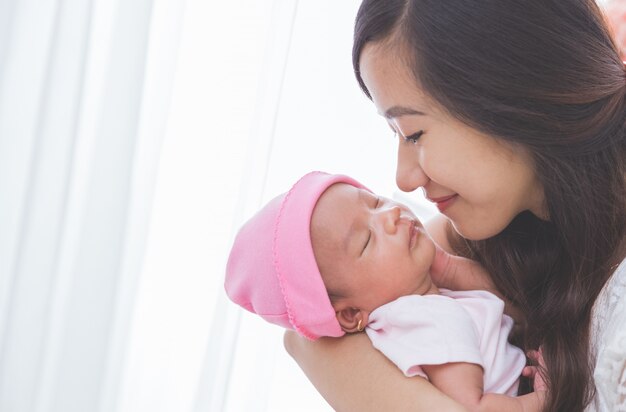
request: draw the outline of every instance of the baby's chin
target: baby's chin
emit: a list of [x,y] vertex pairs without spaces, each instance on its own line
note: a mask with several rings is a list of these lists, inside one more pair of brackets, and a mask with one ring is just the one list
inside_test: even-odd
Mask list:
[[435,260],[437,256],[436,252],[437,248],[435,242],[425,230],[423,232],[423,237],[419,245],[420,248],[419,253],[419,258],[424,261],[427,267],[431,267]]

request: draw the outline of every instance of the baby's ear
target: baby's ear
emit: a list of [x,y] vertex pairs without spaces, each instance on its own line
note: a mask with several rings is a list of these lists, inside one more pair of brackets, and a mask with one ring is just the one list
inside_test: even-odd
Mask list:
[[336,313],[337,319],[340,325],[345,332],[350,333],[360,332],[364,330],[365,327],[368,323],[369,312],[356,308],[350,307],[339,310]]

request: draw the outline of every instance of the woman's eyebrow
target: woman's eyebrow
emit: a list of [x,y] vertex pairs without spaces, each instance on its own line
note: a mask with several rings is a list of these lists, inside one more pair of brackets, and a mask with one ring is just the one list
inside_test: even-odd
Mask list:
[[407,115],[426,115],[425,113],[408,107],[402,106],[393,106],[384,112],[383,116],[388,119],[401,117]]

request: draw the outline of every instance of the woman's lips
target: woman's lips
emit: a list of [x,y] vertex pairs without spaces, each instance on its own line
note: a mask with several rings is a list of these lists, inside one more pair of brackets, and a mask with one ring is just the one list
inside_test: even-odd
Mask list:
[[428,198],[428,200],[436,204],[437,207],[442,214],[447,208],[449,208],[456,199],[457,198],[457,194],[436,198]]

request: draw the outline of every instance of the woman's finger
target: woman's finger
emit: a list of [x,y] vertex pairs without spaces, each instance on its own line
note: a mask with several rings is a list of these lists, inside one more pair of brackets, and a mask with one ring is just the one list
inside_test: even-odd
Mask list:
[[[527,351],[527,356],[534,361],[538,363],[539,366],[529,366],[524,368],[525,371],[527,368],[532,369],[527,373],[532,373],[533,385],[535,391],[547,391],[547,385],[544,376],[545,371],[547,370],[543,356],[542,348],[540,347],[538,351],[534,350]],[[526,376],[531,376],[529,375],[523,375]]]

